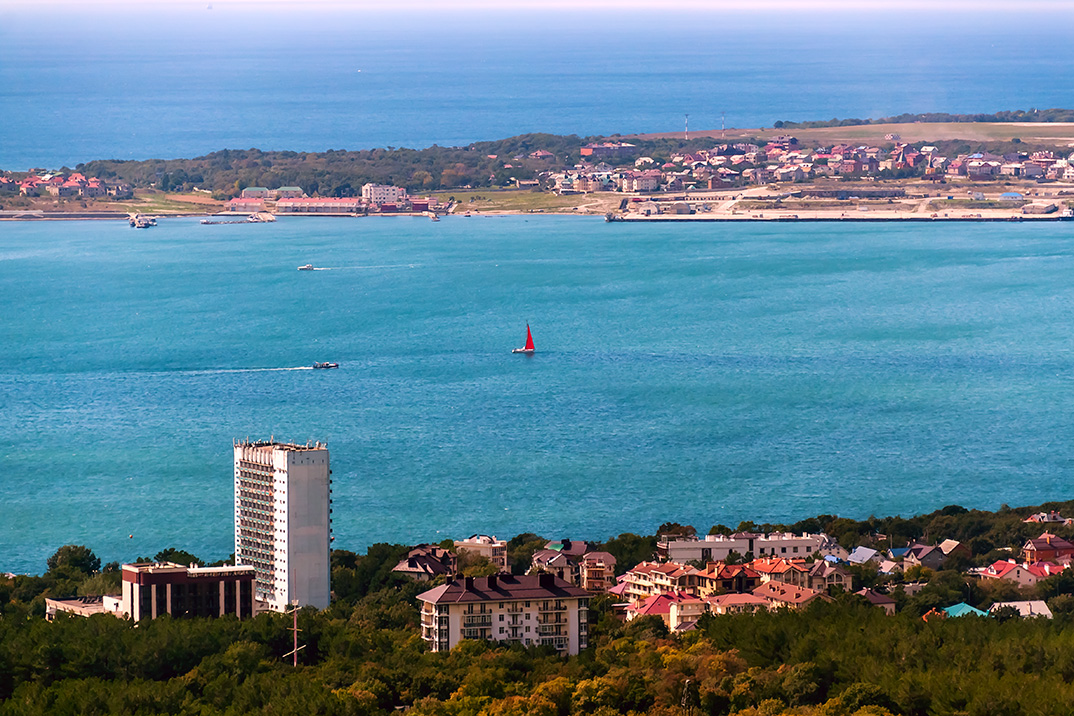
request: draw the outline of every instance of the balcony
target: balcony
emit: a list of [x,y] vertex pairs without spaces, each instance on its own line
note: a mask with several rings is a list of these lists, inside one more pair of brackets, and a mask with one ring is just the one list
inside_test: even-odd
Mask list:
[[492,623],[492,614],[486,614],[484,615],[470,615],[464,616],[462,623],[464,627],[491,627]]

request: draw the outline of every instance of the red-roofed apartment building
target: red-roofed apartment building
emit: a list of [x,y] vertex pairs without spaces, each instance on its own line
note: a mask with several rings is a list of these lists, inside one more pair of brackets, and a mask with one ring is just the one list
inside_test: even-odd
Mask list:
[[464,639],[480,639],[529,645],[549,645],[566,654],[576,654],[588,645],[588,593],[557,578],[553,574],[520,575],[501,574],[482,578],[460,577],[417,596],[422,603],[421,615],[422,637],[433,651],[448,651]]

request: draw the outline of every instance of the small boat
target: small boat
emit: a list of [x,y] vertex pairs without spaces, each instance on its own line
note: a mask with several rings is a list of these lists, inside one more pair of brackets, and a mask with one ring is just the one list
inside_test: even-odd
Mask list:
[[333,369],[339,367],[339,363],[329,362],[315,362],[312,367],[315,369]]
[[313,265],[311,264],[307,264],[305,265],[297,267],[299,271],[310,271],[315,270]]
[[512,349],[512,353],[518,353],[532,355],[535,351],[535,347],[529,325],[527,323],[527,334],[525,346],[521,348]]

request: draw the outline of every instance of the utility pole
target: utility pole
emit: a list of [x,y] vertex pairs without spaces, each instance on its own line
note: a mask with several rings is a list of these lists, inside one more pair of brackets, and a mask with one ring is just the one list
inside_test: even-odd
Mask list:
[[689,141],[688,124],[689,113],[685,114],[685,126],[684,141]]
[[297,615],[299,608],[297,599],[292,601],[292,607],[290,612],[293,616],[293,625],[290,629],[293,633],[293,643],[294,647],[292,651],[287,653],[282,657],[292,656],[293,662],[293,667],[297,667],[297,655],[299,650],[306,647],[304,645],[298,646],[298,634],[300,630],[297,626]]
[[725,112],[721,112],[721,139],[725,138],[724,137],[725,127]]

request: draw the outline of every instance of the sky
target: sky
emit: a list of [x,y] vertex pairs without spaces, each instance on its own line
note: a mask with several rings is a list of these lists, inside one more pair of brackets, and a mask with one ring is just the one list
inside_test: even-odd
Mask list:
[[775,11],[812,12],[832,12],[841,11],[858,13],[906,11],[974,14],[984,12],[1020,13],[1041,11],[1070,13],[1074,12],[1069,0],[956,0],[605,0],[452,0],[409,0],[403,5],[387,5],[379,0],[141,0],[110,0],[106,2],[79,0],[0,0],[0,9],[42,11],[55,6],[78,7],[83,9],[136,8],[140,10],[174,8],[272,7],[307,12],[316,8],[335,10],[346,9],[367,12],[387,12],[398,15],[431,11],[448,12],[461,11],[508,12],[520,10],[544,11],[641,10],[648,12],[710,12],[733,11],[760,12]]

